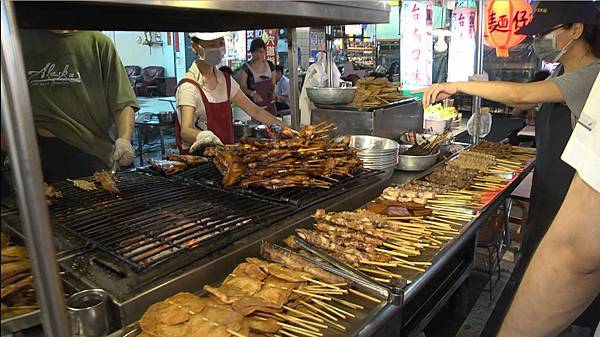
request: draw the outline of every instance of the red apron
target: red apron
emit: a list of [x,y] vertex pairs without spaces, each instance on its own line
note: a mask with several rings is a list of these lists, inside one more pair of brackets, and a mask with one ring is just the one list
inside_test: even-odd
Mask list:
[[[194,80],[187,78],[182,79],[178,84],[187,83],[193,84],[197,89],[201,96],[205,109],[207,124],[207,129],[211,131],[225,144],[232,144],[234,141],[234,135],[232,109],[230,101],[231,97],[230,96],[231,80],[229,74],[224,74],[226,82],[227,100],[220,103],[210,103],[200,85]],[[181,154],[188,154],[188,150],[182,148],[181,133],[181,127],[178,119],[175,120],[175,133],[176,143]]]
[[260,95],[263,99],[263,101],[255,103],[259,106],[265,106],[264,110],[266,110],[273,115],[277,116],[277,111],[273,102],[273,86],[270,78],[269,80],[264,80],[259,82],[255,82],[255,89],[256,93]]

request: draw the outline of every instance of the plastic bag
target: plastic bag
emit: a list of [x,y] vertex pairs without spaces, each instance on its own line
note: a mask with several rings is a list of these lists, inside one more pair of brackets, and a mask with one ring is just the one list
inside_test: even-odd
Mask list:
[[[480,108],[479,118],[478,137],[482,138],[488,135],[491,130],[492,122],[492,116],[490,112],[489,113],[489,108]],[[476,114],[472,114],[470,118],[467,123],[467,130],[470,136],[475,136],[477,123],[476,122]]]

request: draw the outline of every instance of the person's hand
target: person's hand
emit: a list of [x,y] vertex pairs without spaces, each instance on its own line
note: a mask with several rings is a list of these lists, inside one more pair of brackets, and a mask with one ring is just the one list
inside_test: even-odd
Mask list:
[[211,131],[201,131],[197,134],[195,142],[191,145],[189,153],[193,153],[200,148],[212,145],[224,145],[220,139]]
[[437,83],[428,87],[416,90],[411,93],[423,93],[423,107],[427,107],[432,104],[441,101],[446,98],[457,93],[458,89],[457,83]]
[[111,156],[112,162],[117,161],[120,166],[127,166],[132,165],[135,154],[135,152],[131,142],[123,138],[118,138],[115,142],[114,150]]
[[261,95],[255,92],[251,95],[251,98],[253,98],[255,102],[263,102],[263,99]]

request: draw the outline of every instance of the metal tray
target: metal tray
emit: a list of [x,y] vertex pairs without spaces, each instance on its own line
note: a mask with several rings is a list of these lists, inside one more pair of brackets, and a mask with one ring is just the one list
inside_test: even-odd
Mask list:
[[[467,223],[462,227],[458,236],[442,245],[439,250],[431,252],[425,251],[424,256],[433,264],[424,272],[404,272],[403,275],[408,277],[412,281],[406,284],[384,285],[373,280],[364,273],[349,265],[331,256],[322,250],[297,237],[295,239],[296,244],[312,254],[338,268],[348,275],[352,275],[356,277],[361,278],[375,287],[382,287],[387,289],[389,295],[388,302],[397,304],[399,300],[404,301],[406,297],[413,296],[416,289],[420,289],[443,263],[462,245],[465,238],[478,229],[489,216],[491,211],[497,207],[503,199],[508,196],[532,169],[535,159],[528,161],[522,170],[513,174],[503,176],[511,181],[492,198],[485,203],[479,211],[475,212],[478,216]],[[456,159],[461,152],[470,148],[468,147],[437,163],[429,169],[421,173],[411,180],[421,180],[438,167],[445,164],[450,161]]]
[[[356,315],[356,317],[342,322],[347,328],[345,332],[335,329],[322,330],[324,336],[331,337],[356,336],[360,334],[361,329],[371,322],[371,318],[375,317],[382,308],[387,305],[384,294],[371,285],[360,279],[347,274],[338,269],[319,261],[296,254],[282,247],[277,247],[297,256],[347,280],[349,284],[353,284],[357,288],[383,300],[379,305],[373,302],[352,294],[348,294],[344,298],[352,302],[363,306],[364,310],[355,310],[344,307],[344,309]],[[135,322],[112,334],[108,337],[136,337],[141,331],[139,325]],[[239,256],[238,263],[244,262],[245,256]],[[224,278],[220,278],[219,282],[211,282],[214,284],[220,284]],[[199,290],[194,293],[202,295],[203,291]],[[229,269],[227,273],[232,272]],[[231,265],[231,269],[235,268]]]
[[[40,309],[21,315],[2,320],[0,324],[1,336],[10,335],[23,330],[37,326],[41,324]],[[20,233],[11,227],[7,225],[2,221],[1,229],[5,234],[9,234],[12,241],[23,245],[23,239]],[[68,294],[73,294],[77,289],[64,280],[63,280],[64,291]]]

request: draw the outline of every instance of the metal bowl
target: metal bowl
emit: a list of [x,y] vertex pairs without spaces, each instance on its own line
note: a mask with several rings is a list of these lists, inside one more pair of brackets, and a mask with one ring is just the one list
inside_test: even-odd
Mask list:
[[368,154],[372,153],[379,154],[387,154],[392,153],[398,151],[399,147],[398,142],[390,139],[372,136],[364,135],[355,135],[351,137],[349,146],[359,149],[363,149],[358,154]]
[[398,156],[398,164],[396,165],[396,169],[404,171],[423,171],[429,168],[435,164],[440,153],[439,149],[435,154],[425,156],[403,155],[401,154],[407,150],[413,145],[400,145],[400,153]]
[[356,87],[338,87],[334,88],[312,87],[307,87],[307,94],[309,98],[313,103],[326,105],[347,104],[351,102],[357,89]]

